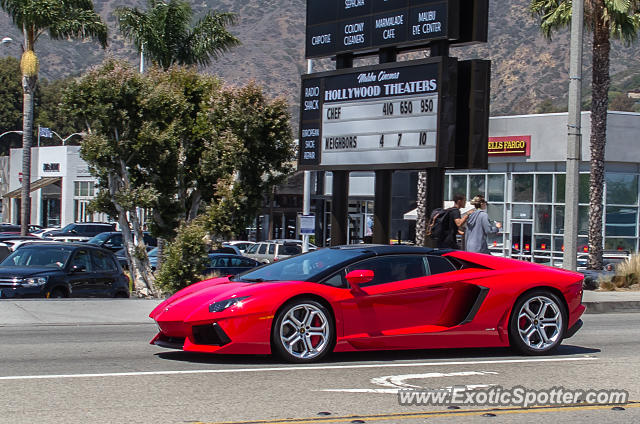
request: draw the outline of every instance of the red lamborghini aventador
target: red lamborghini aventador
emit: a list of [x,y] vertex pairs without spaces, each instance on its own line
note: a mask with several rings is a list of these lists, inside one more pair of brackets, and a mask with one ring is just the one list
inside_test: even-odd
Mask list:
[[374,350],[511,346],[521,352],[534,355],[548,353],[582,326],[580,318],[585,308],[582,304],[582,274],[519,261],[465,252],[405,246],[383,246],[351,245],[318,250],[258,268],[233,277],[216,278],[194,284],[178,292],[155,308],[150,315],[158,324],[159,332],[150,343],[160,346],[188,351],[233,354],[276,354],[291,362],[307,362],[319,360],[330,352]]

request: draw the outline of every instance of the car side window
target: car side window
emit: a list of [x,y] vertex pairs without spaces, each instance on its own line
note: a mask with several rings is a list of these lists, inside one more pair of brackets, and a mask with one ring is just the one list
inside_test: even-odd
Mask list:
[[352,265],[347,268],[347,273],[354,270],[371,270],[375,273],[372,281],[361,286],[363,287],[416,278],[426,276],[426,272],[424,262],[422,256],[414,255],[394,255],[392,256],[386,256],[371,258]]
[[94,270],[100,272],[114,271],[118,269],[113,259],[109,255],[104,252],[99,251],[95,250],[97,251],[92,251]]
[[275,244],[269,244],[268,254],[274,254],[275,252]]
[[84,267],[84,272],[92,272],[93,269],[92,264],[91,256],[87,250],[77,250],[71,262],[71,267]]
[[338,288],[346,288],[347,286],[346,282],[343,276],[344,272],[340,271],[322,282],[322,284],[324,284],[332,286]]
[[262,243],[259,245],[258,254],[266,254],[267,244]]
[[455,268],[446,258],[438,256],[427,256],[429,267],[430,273],[431,275],[449,272],[455,271]]
[[259,244],[254,244],[247,249],[246,253],[252,254],[256,252],[259,246]]
[[123,238],[121,234],[116,234],[112,236],[109,241],[114,247],[117,247],[122,246],[122,242]]
[[281,246],[280,247],[280,254],[285,255],[295,255],[300,254],[302,250],[301,246],[293,245],[283,245]]

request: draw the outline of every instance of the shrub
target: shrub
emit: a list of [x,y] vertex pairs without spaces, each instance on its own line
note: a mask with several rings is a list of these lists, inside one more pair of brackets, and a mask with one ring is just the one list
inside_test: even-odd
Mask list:
[[640,282],[640,255],[633,255],[627,260],[616,265],[615,270],[615,275],[611,277],[599,277],[599,287],[604,290],[613,290],[621,288],[628,288]]
[[211,242],[207,234],[203,218],[197,218],[188,224],[182,224],[175,239],[166,245],[163,254],[162,265],[157,275],[156,284],[163,292],[171,294],[189,285],[204,279],[202,272],[207,266],[207,255],[211,246]]

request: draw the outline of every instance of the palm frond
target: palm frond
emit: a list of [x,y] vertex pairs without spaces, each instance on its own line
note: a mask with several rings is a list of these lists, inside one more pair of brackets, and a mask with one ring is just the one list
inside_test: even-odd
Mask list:
[[232,13],[211,12],[198,21],[192,30],[187,40],[186,46],[184,46],[189,48],[184,50],[179,62],[183,64],[197,64],[205,66],[211,63],[211,59],[217,59],[222,54],[228,51],[232,48],[240,44],[239,40],[226,29],[227,25],[234,25],[237,21],[237,16]]

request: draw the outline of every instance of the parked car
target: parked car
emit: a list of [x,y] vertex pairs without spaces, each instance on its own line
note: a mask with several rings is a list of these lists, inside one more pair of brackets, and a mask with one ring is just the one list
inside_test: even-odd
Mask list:
[[[115,252],[123,248],[123,237],[121,232],[115,232],[112,231],[108,232],[104,232],[97,235],[88,240],[87,243],[91,244],[108,249]],[[150,246],[157,247],[157,239],[151,236],[148,232],[144,232],[143,235],[145,245]]]
[[[114,253],[116,259],[119,263],[123,269],[128,270],[129,266],[125,250],[126,249],[122,248],[115,252]],[[157,256],[158,248],[151,246],[146,246],[147,252],[152,270],[156,270],[155,269],[157,262]]]
[[229,245],[238,248],[243,255],[251,246],[255,244],[254,242],[248,241],[227,241],[229,242],[225,242],[221,245],[225,246]]
[[300,244],[288,241],[266,241],[264,242],[258,242],[252,246],[245,252],[245,256],[256,260],[262,263],[271,263],[288,257],[302,253],[301,241]]
[[213,274],[215,273],[222,276],[231,275],[235,275],[262,265],[261,263],[253,259],[238,255],[219,253],[210,253],[208,256],[210,263],[203,273],[205,275]]
[[43,233],[43,237],[61,241],[86,241],[95,236],[101,233],[115,231],[115,224],[107,223],[81,222],[83,223],[75,223],[69,224],[60,230],[58,231],[51,231]]
[[7,223],[0,223],[0,233],[20,233],[21,231],[21,227],[22,226],[13,224]]
[[26,245],[16,250],[0,263],[0,298],[31,297],[61,298],[66,297],[129,297],[129,281],[111,251],[85,244],[67,243]]

